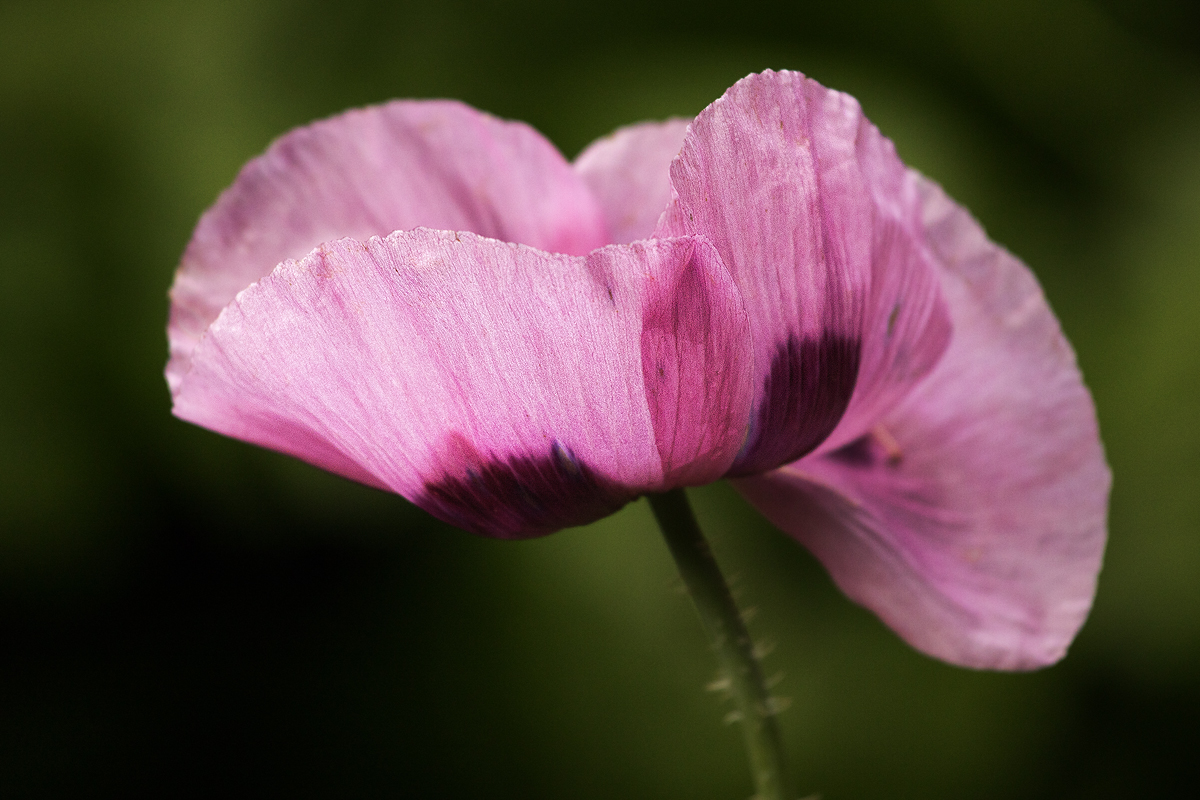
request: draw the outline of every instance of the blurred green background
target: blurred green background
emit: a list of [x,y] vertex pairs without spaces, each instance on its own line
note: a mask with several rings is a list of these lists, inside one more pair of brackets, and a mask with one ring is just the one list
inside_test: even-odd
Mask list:
[[778,644],[765,665],[794,704],[781,718],[799,790],[827,798],[1171,798],[1196,781],[1188,765],[1200,745],[1200,14],[1191,2],[1047,0],[811,3],[609,2],[577,7],[553,2],[5,2],[0,3],[0,796],[210,796],[240,790],[281,796],[744,799],[751,791],[737,728],[721,724],[727,708],[703,688],[715,665],[643,502],[596,525],[521,544],[482,541],[436,522],[404,501],[173,420],[164,381],[166,290],[195,220],[248,159],[286,129],[349,107],[397,97],[452,97],[540,128],[569,156],[621,123],[696,113],[742,75],[768,67],[797,69],[856,96],[907,161],[941,182],[1037,273],[1075,348],[1096,400],[1115,479],[1109,548],[1093,615],[1064,663],[1028,676],[954,670],[912,652],[868,613],[844,600],[810,556],[765,523],[724,484],[692,494],[743,603],[759,608],[752,632]]

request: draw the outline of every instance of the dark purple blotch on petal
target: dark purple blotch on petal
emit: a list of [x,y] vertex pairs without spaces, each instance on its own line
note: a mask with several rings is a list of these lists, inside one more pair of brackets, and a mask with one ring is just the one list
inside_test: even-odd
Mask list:
[[861,354],[861,339],[826,331],[819,338],[790,336],[777,349],[762,391],[762,399],[754,416],[747,441],[729,473],[733,477],[757,474],[794,461],[810,452],[823,442],[835,428],[847,408],[857,380]]
[[543,456],[512,456],[506,459],[490,458],[464,468],[463,474],[425,483],[423,496],[415,499],[416,503],[445,521],[471,532],[498,538],[524,538],[545,535],[566,527],[587,524],[617,511],[631,500],[634,494],[625,487],[598,475],[565,446],[556,441]]

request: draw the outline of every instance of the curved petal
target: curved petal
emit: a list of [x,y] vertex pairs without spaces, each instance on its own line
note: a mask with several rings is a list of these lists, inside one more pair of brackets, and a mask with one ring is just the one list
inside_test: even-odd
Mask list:
[[650,122],[624,127],[592,143],[574,161],[574,168],[601,204],[612,242],[625,243],[651,237],[662,214],[672,197],[669,171],[671,162],[680,151],[689,120],[672,119],[661,122]]
[[934,363],[946,346],[949,330],[930,260],[922,239],[916,189],[890,143],[864,118],[856,101],[793,72],[769,72],[744,78],[696,117],[670,170],[674,199],[660,221],[656,235],[700,234],[710,239],[733,274],[746,303],[753,332],[757,395],[749,439],[732,472],[736,475],[754,474],[788,463],[820,446],[842,422],[836,438],[847,441],[862,433],[866,421],[897,402]]
[[[347,239],[324,245],[299,262],[289,261],[237,296],[206,332],[175,397],[174,414],[219,432],[291,454],[348,477],[398,492],[445,520],[475,532],[501,537],[536,536],[606,515],[643,491],[660,490],[673,475],[712,481],[728,468],[742,440],[749,401],[748,328],[736,290],[710,244],[686,239],[603,248],[581,259],[465,234],[419,229],[361,242]],[[711,415],[710,436],[667,437],[660,429],[672,402],[690,429]],[[667,363],[666,354],[678,354],[682,365],[652,386],[642,382],[649,364]],[[682,307],[687,318],[677,326],[666,324],[664,307]]]
[[558,151],[536,131],[522,123],[503,121],[453,101],[399,101],[352,111],[289,132],[243,168],[235,182],[201,218],[176,274],[168,334],[172,351],[166,377],[174,393],[188,368],[190,355],[204,330],[239,292],[289,258],[301,258],[318,244],[346,237],[364,239],[418,226],[472,232],[549,251],[581,255],[608,242],[603,217],[592,195]]
[[1093,404],[1068,345],[1032,274],[1018,260],[988,240],[979,225],[935,185],[922,179],[920,185],[928,241],[940,264],[940,280],[952,314],[955,335],[944,357],[901,406],[888,413],[874,432],[829,455],[813,455],[768,475],[736,482],[739,489],[776,524],[812,549],[849,597],[869,607],[917,649],[955,664],[996,669],[1032,669],[1059,660],[1089,612],[1105,543],[1107,497],[1111,479],[1100,444]]
[[[686,239],[656,240],[606,248],[589,255],[589,266],[611,260],[619,268],[629,261],[628,253],[670,253],[672,259],[656,261],[656,269],[646,284],[643,306],[641,338],[642,374],[664,472],[657,490],[710,483],[726,474],[745,441],[753,393],[749,322],[737,288],[712,245],[703,239]],[[683,243],[690,243],[691,252],[684,251]]]

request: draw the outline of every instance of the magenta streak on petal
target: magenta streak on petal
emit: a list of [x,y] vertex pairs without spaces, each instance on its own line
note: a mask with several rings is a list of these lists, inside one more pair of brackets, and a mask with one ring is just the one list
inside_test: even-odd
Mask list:
[[725,473],[745,438],[752,391],[753,366],[749,354],[749,324],[739,293],[714,248],[703,239],[690,240],[686,257],[660,262],[671,269],[660,269],[650,283],[643,301],[641,343],[643,379],[655,428],[656,443],[663,461],[663,487],[709,483]]
[[[485,459],[477,454],[471,462],[456,454],[457,467],[454,472],[425,484],[424,493],[414,501],[441,519],[468,531],[498,538],[522,538],[547,534],[563,528],[587,523],[615,512],[636,496],[636,492],[600,476],[559,442],[555,441],[544,454]],[[462,452],[464,438],[456,434],[451,437],[449,449]]]

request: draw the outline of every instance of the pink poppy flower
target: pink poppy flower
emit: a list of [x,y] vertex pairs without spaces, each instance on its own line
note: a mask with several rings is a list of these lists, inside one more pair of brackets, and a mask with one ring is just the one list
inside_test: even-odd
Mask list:
[[400,494],[442,519],[476,533],[507,538],[535,536],[595,520],[643,494],[730,477],[752,504],[818,555],[840,587],[920,650],[956,664],[1001,669],[1031,669],[1060,659],[1089,611],[1104,546],[1109,478],[1091,400],[1063,335],[1033,276],[934,184],[906,167],[852,98],[791,72],[768,72],[741,80],[694,120],[634,125],[598,141],[570,164],[536,131],[448,101],[403,101],[357,110],[290,132],[248,165],[198,224],[171,291],[169,384],[177,417],[285,453],[358,481]]

